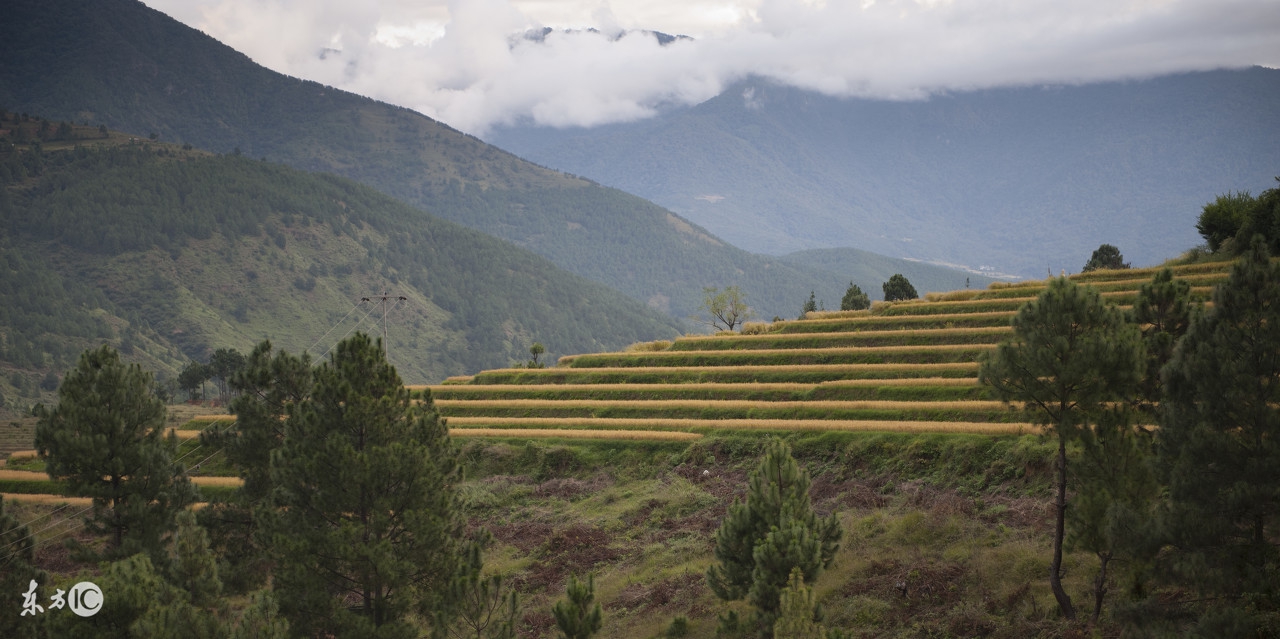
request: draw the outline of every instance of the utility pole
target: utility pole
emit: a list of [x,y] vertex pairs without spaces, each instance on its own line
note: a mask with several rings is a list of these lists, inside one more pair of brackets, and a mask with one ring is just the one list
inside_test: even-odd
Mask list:
[[379,301],[381,303],[383,312],[383,336],[384,358],[389,361],[388,350],[389,346],[387,332],[387,325],[388,303],[391,301],[407,301],[407,297],[391,295],[385,289],[381,295],[375,295],[361,298],[361,302]]

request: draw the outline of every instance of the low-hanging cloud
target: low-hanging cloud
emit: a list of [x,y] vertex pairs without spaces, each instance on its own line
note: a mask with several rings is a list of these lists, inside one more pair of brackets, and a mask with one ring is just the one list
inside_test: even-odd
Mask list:
[[[750,0],[646,2],[644,13],[630,3],[568,0],[454,0],[434,2],[387,0],[353,3],[348,0],[146,0],[148,4],[208,33],[272,69],[408,107],[478,136],[497,124],[529,121],[548,126],[590,126],[649,117],[665,104],[692,104],[711,98],[733,82],[751,75],[832,95],[914,100],[941,92],[1030,84],[1072,84],[1258,64],[1280,66],[1280,14],[1273,0],[1025,0]],[[664,44],[641,28],[696,36]],[[557,28],[540,40],[520,37],[545,26]],[[658,20],[665,24],[636,24],[640,20]]]

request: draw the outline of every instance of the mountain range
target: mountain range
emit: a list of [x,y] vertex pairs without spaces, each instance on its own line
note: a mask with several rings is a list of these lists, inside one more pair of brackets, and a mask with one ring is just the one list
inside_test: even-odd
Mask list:
[[646,197],[744,249],[776,255],[807,249],[853,247],[889,255],[1032,277],[1078,271],[1102,242],[1117,245],[1136,266],[1157,263],[1200,243],[1194,224],[1202,206],[1227,191],[1271,189],[1280,161],[1280,70],[1255,67],[1077,86],[1037,86],[950,93],[912,102],[837,98],[756,79],[744,80],[696,107],[670,108],[652,119],[583,129],[557,129],[527,125],[494,129],[485,139],[521,156]]
[[[525,360],[534,341],[544,343],[549,356],[620,348],[632,342],[672,337],[680,332],[676,321],[599,283],[563,271],[546,259],[501,240],[430,215],[356,182],[233,154],[217,155],[91,128],[67,126],[68,136],[0,153],[0,287],[6,303],[0,313],[0,360],[10,372],[0,383],[11,397],[30,397],[43,371],[61,371],[74,364],[79,352],[106,340],[170,379],[188,360],[203,360],[216,348],[233,347],[245,352],[263,338],[289,351],[319,356],[350,331],[388,334],[388,355],[407,381],[423,383]],[[0,136],[34,139],[44,120],[0,113]]]
[[676,318],[696,313],[705,287],[739,285],[761,317],[796,314],[811,290],[827,300],[839,299],[851,279],[875,297],[890,274],[901,271],[923,291],[963,287],[966,274],[902,260],[889,272],[834,273],[741,250],[674,213],[633,195],[575,176],[540,167],[412,111],[270,71],[211,38],[133,0],[18,0],[7,3],[5,20],[0,23],[0,56],[11,63],[0,66],[0,107],[124,131],[222,153],[234,153],[352,178],[427,212],[507,240],[550,259],[564,269],[605,284]]

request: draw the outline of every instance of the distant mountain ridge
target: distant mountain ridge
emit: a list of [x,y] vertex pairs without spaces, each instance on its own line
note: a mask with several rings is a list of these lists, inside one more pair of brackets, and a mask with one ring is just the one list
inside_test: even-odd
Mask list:
[[[491,236],[431,216],[349,179],[301,172],[282,165],[231,155],[219,156],[112,136],[72,150],[10,151],[6,135],[0,138],[0,291],[5,299],[0,318],[0,396],[30,398],[40,376],[67,370],[81,351],[107,341],[170,379],[189,359],[204,359],[216,348],[233,347],[245,353],[262,338],[296,354],[309,349],[317,357],[352,330],[381,334],[382,307],[365,299],[387,290],[395,302],[389,306],[389,356],[407,382],[427,383],[525,360],[534,341],[543,343],[548,357],[623,347],[630,343],[672,337],[680,331],[675,321],[609,288],[557,268],[550,261]],[[0,117],[0,131],[15,128]]]
[[[705,286],[742,285],[754,307],[765,317],[795,314],[811,289],[829,298],[841,295],[850,274],[825,272],[736,249],[697,225],[643,199],[579,178],[540,167],[411,111],[269,71],[244,56],[134,0],[14,0],[6,4],[0,36],[0,107],[109,127],[220,152],[278,161],[309,171],[325,171],[352,178],[441,217],[505,239],[548,258],[566,270],[605,284],[678,318],[695,313]],[[900,270],[925,288],[951,289],[961,287],[964,274],[902,261]]]
[[1201,206],[1227,190],[1264,190],[1280,170],[1280,70],[1255,67],[1077,86],[1011,88],[947,94],[914,103],[834,98],[757,79],[743,81],[699,106],[671,109],[649,120],[584,129],[555,129],[524,126],[495,129],[486,139],[524,157],[647,197],[747,250],[779,255],[802,249],[850,246],[885,254],[1042,277],[1047,270],[1077,272],[1100,243],[1116,244],[1135,265],[1153,264],[1201,242],[1193,227]]

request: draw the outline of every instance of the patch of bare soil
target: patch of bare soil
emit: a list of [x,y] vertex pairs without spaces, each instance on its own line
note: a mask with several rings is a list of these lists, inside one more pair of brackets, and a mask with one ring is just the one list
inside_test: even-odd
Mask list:
[[682,464],[674,468],[672,472],[696,485],[713,496],[726,505],[736,499],[745,498],[748,486],[747,473],[741,470],[731,470],[723,466],[702,467]]
[[887,601],[897,601],[905,604],[903,611],[908,612],[927,606],[948,605],[960,601],[963,591],[960,580],[968,572],[965,567],[956,563],[928,559],[915,562],[905,563],[895,560],[872,562],[868,575],[850,580],[841,590],[842,594],[849,596],[866,595]]
[[1045,533],[1051,528],[1053,520],[1053,503],[1048,499],[1028,497],[1000,497],[986,498],[987,506],[979,515],[980,519],[992,523],[1002,523],[1010,527],[1031,529],[1037,534]]
[[553,616],[550,612],[542,611],[530,611],[526,609],[518,628],[518,635],[523,639],[531,639],[546,636],[549,631],[555,626],[555,621]]
[[513,580],[517,589],[529,591],[559,588],[570,574],[584,576],[597,566],[620,559],[621,553],[613,547],[611,536],[603,529],[574,525],[554,532],[547,540],[544,546],[526,572]]
[[885,481],[881,479],[842,480],[825,474],[814,478],[811,483],[810,496],[815,509],[824,516],[843,508],[868,509],[883,508],[887,503],[887,499],[882,491]]
[[604,490],[613,484],[613,480],[603,473],[598,473],[586,481],[574,478],[556,478],[547,480],[537,485],[532,492],[533,496],[541,498],[556,498],[568,500]]
[[527,554],[539,547],[551,537],[555,528],[546,522],[529,522],[517,522],[501,525],[491,523],[485,524],[489,531],[497,541],[516,547],[523,554]]
[[661,611],[665,613],[688,610],[706,587],[702,574],[688,573],[651,584],[630,584],[613,600],[603,606],[608,611],[626,610],[630,612],[643,611]]

